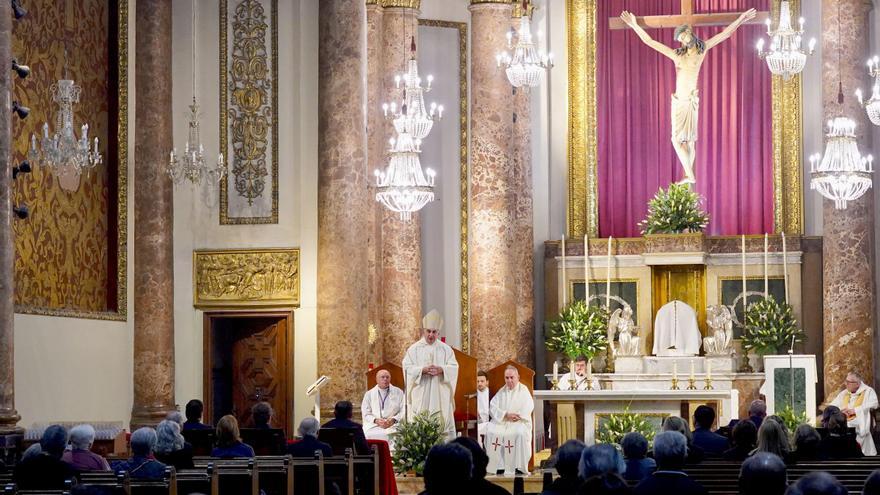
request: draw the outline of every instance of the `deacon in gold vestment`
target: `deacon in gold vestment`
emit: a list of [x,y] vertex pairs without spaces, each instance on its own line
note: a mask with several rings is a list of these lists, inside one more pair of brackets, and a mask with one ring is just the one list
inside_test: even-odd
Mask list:
[[871,416],[872,410],[878,408],[878,399],[875,390],[864,383],[860,375],[851,371],[846,378],[845,387],[830,404],[839,408],[847,417],[849,427],[856,427],[857,439],[862,449],[863,454],[867,456],[876,456],[877,452],[871,433]]

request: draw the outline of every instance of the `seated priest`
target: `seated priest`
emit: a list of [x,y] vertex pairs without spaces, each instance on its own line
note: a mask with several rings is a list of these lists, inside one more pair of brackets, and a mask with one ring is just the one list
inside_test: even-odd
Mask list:
[[505,370],[505,385],[495,394],[490,403],[491,422],[487,428],[485,441],[489,458],[488,473],[504,473],[510,475],[517,473],[525,474],[528,470],[528,464],[531,457],[532,425],[531,415],[534,407],[534,400],[528,388],[520,383],[518,370],[513,366],[508,366]]
[[864,383],[858,373],[852,371],[846,375],[845,387],[830,404],[837,407],[846,415],[849,427],[856,427],[857,439],[864,455],[871,456],[878,455],[871,434],[871,412],[878,407],[878,400],[877,395],[873,388]]
[[701,334],[698,326],[696,313],[692,307],[681,301],[674,300],[661,307],[655,319],[654,333],[653,356],[695,356],[699,354],[701,343]]
[[401,389],[391,384],[391,373],[386,370],[379,370],[376,375],[376,385],[366,393],[363,399],[361,408],[364,433],[366,438],[389,441],[389,434],[396,432],[396,426],[404,417],[405,396]]
[[486,429],[490,421],[490,414],[489,405],[490,401],[488,385],[488,377],[487,372],[483,370],[479,370],[477,374],[477,402],[478,422],[477,427],[480,444],[483,445],[483,441],[485,437]]
[[574,391],[588,390],[587,382],[591,383],[592,390],[597,390],[600,388],[598,379],[590,374],[589,377],[587,371],[588,361],[586,357],[582,355],[574,359],[574,374],[570,371],[560,376],[558,386],[559,390],[572,390],[570,381],[573,377],[575,381]]

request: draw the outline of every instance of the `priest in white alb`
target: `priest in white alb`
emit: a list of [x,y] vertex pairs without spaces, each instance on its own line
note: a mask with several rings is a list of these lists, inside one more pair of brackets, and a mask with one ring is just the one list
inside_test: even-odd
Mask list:
[[864,455],[869,456],[878,455],[871,433],[871,411],[878,408],[878,398],[874,389],[864,383],[860,375],[855,372],[850,372],[845,379],[845,389],[841,391],[830,404],[837,407],[847,416],[848,425],[856,429],[857,440],[861,447]]
[[566,373],[560,376],[558,386],[559,390],[572,390],[571,383],[572,378],[575,382],[574,390],[580,391],[589,390],[587,384],[590,384],[592,390],[600,390],[599,380],[590,373],[587,372],[588,361],[586,357],[581,355],[574,359],[574,370]]
[[391,373],[386,370],[379,370],[376,375],[376,385],[366,393],[363,399],[361,408],[364,433],[366,438],[380,440],[389,441],[389,445],[393,450],[393,445],[389,440],[389,435],[395,432],[398,424],[404,417],[405,411],[405,395],[401,389],[391,384]]
[[654,333],[653,356],[694,356],[699,355],[702,336],[698,326],[696,313],[692,307],[681,301],[674,300],[661,307],[655,319]]
[[481,445],[483,444],[487,427],[490,421],[490,414],[489,405],[490,401],[488,385],[488,376],[485,371],[481,370],[477,374],[477,409],[478,415],[477,424],[478,438]]
[[519,373],[515,367],[509,365],[505,370],[505,385],[495,394],[490,403],[491,422],[488,427],[485,440],[489,459],[487,470],[490,474],[503,472],[508,475],[528,473],[528,464],[532,454],[532,414],[534,407],[534,400],[528,388],[520,383]]
[[423,318],[422,338],[408,348],[403,360],[403,364],[406,386],[406,410],[407,418],[411,419],[422,411],[439,412],[441,421],[448,439],[455,439],[454,406],[454,396],[458,374],[458,365],[452,348],[439,340],[439,332],[442,327],[443,319],[435,309]]

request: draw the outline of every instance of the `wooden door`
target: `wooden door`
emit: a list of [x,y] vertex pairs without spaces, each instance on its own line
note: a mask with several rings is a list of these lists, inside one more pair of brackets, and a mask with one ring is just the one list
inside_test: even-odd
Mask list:
[[286,391],[288,371],[287,348],[287,319],[249,318],[239,320],[241,325],[232,344],[232,395],[233,409],[241,426],[246,427],[252,426],[251,409],[256,402],[265,401],[270,403],[274,411],[272,426],[290,431],[286,420],[288,416]]

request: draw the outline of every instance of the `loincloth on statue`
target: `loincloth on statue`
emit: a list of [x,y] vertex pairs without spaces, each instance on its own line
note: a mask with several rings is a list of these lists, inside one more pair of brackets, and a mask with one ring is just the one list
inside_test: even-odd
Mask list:
[[694,90],[688,98],[680,98],[674,94],[672,96],[671,109],[672,139],[676,142],[696,142],[697,138],[698,122],[699,97],[698,90]]

